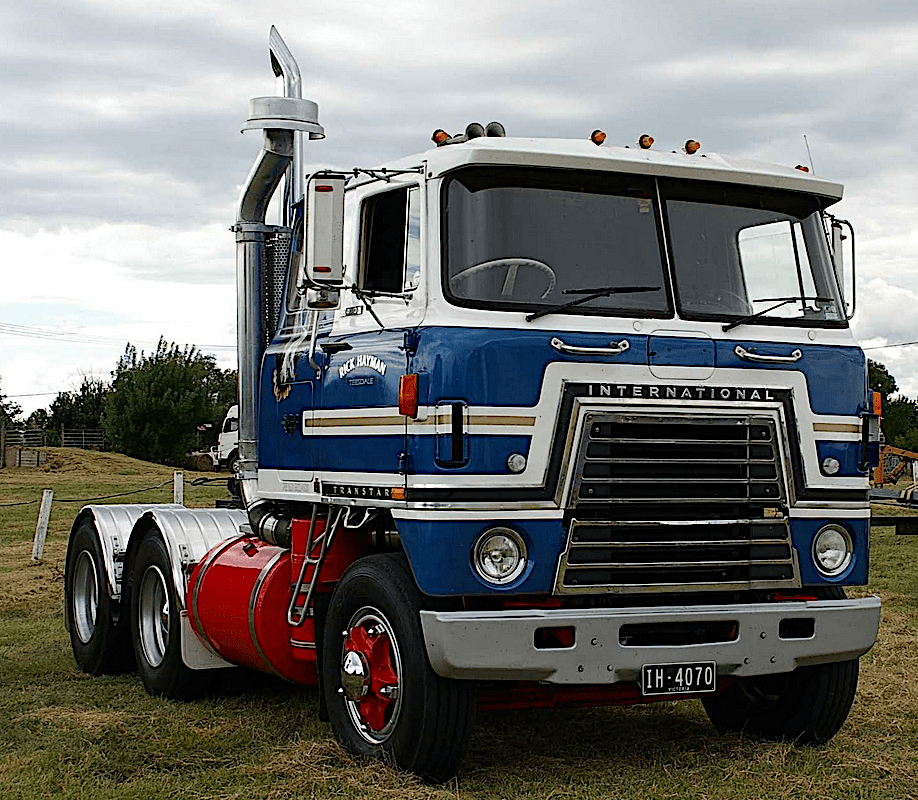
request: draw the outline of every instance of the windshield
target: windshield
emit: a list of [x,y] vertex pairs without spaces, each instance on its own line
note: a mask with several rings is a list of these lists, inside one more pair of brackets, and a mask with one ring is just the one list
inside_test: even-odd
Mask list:
[[[457,172],[447,183],[444,212],[444,278],[446,295],[456,304],[476,307],[541,311],[532,317],[551,313],[654,317],[673,317],[671,294],[675,294],[680,318],[734,321],[759,313],[754,323],[835,325],[846,324],[822,223],[820,198],[802,193],[699,181],[656,179],[642,176],[547,169],[469,168]],[[674,285],[671,289],[665,266],[668,253]],[[661,221],[665,216],[668,250],[664,247]],[[663,197],[664,213],[658,208],[657,197]]]
[[[670,317],[672,313],[661,254],[659,224],[652,180],[641,177],[554,170],[467,169],[450,179],[446,193],[446,294],[462,305],[536,310],[566,304],[576,298],[596,293],[563,313]],[[630,293],[599,293],[599,289],[638,286],[643,291]]]
[[740,317],[761,314],[760,320],[841,322],[845,319],[828,251],[818,199],[804,194],[702,182],[661,181],[661,191],[664,197],[680,316],[699,319]]

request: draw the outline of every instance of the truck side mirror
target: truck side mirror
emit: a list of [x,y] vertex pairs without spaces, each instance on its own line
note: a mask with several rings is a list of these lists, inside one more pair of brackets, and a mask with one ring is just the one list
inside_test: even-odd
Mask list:
[[[831,242],[833,261],[837,282],[847,311],[847,318],[850,319],[854,316],[856,298],[855,273],[855,240],[853,227],[849,221],[840,219],[830,216],[831,230]],[[850,294],[845,279],[845,261],[844,254],[846,240],[850,249]]]
[[312,175],[306,185],[305,256],[305,275],[311,287],[307,292],[307,307],[312,308],[323,308],[336,307],[338,292],[343,282],[344,196],[345,176],[328,174]]

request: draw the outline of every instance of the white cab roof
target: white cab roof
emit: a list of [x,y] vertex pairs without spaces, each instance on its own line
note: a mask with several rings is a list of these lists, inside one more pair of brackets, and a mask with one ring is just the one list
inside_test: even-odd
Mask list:
[[843,186],[793,168],[713,153],[690,155],[659,150],[642,150],[637,145],[630,147],[607,145],[597,146],[589,140],[494,137],[480,137],[467,142],[442,146],[386,166],[394,168],[413,166],[425,161],[429,177],[437,177],[462,166],[478,164],[485,165],[520,166],[612,171],[734,183],[799,191],[824,196],[833,202],[842,198]]

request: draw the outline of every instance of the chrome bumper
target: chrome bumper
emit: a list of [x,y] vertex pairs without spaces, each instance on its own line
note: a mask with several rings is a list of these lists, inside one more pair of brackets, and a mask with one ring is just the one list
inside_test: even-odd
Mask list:
[[[679,606],[615,609],[463,611],[457,612],[420,611],[427,653],[433,669],[442,677],[477,680],[527,680],[561,684],[598,684],[639,680],[642,664],[715,661],[719,675],[748,676],[788,672],[805,665],[855,659],[869,650],[876,640],[880,616],[879,597],[859,599],[808,601],[742,605]],[[709,644],[633,646],[620,643],[619,631],[623,625],[735,621],[738,632],[734,640]],[[575,645],[561,649],[537,649],[534,645],[535,631],[540,627],[574,627]],[[779,638],[779,624],[787,619],[813,619],[813,635],[808,638]]]

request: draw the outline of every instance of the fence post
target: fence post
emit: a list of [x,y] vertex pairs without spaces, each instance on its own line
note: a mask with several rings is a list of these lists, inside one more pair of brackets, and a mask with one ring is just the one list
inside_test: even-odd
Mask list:
[[0,468],[4,468],[5,464],[6,442],[6,428],[5,424],[0,425]]
[[53,497],[53,490],[48,488],[43,490],[32,554],[32,561],[37,562],[41,560],[48,527]]
[[173,485],[174,483],[174,504],[184,505],[183,488],[183,472],[177,470],[174,474]]

